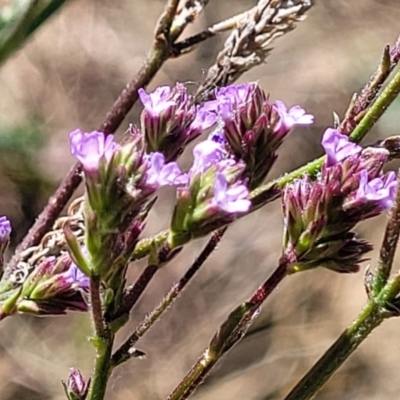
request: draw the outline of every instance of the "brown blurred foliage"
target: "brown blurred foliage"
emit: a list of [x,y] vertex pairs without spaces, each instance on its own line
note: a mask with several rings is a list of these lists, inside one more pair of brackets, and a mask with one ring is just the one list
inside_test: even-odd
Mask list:
[[[37,141],[28,142],[23,151],[0,148],[0,213],[10,216],[15,229],[14,242],[21,237],[73,161],[68,149],[67,132],[78,127],[91,131],[98,127],[114,99],[139,68],[151,44],[153,28],[165,2],[157,0],[117,1],[73,0],[0,69],[0,130],[22,136],[33,128],[39,132]],[[241,81],[258,80],[274,99],[283,99],[287,105],[300,104],[317,118],[313,127],[296,129],[283,147],[271,177],[291,170],[321,154],[319,143],[322,131],[332,124],[332,111],[342,116],[353,92],[360,89],[377,66],[385,44],[394,42],[399,33],[400,7],[398,0],[316,0],[307,18],[291,33],[277,40],[266,64],[242,76]],[[115,372],[109,386],[109,399],[162,399],[172,390],[208,343],[215,330],[232,307],[247,298],[274,267],[280,252],[281,218],[279,201],[234,224],[215,253],[176,303],[137,346],[148,354],[145,360],[133,360]],[[199,400],[261,400],[281,398],[356,315],[365,299],[362,274],[337,275],[325,269],[289,277],[265,305],[249,336],[230,352],[194,397]],[[86,377],[91,373],[93,350],[89,342],[90,322],[87,315],[74,314],[64,317],[42,319],[20,316],[7,319],[0,325],[0,400],[64,399],[60,379],[67,379],[69,366],[79,368]],[[320,395],[318,399],[381,399],[398,398],[400,389],[397,364],[400,347],[400,321],[393,320],[378,329],[334,377]],[[149,88],[182,80],[196,87],[220,48],[223,38],[212,38],[189,55],[167,63]],[[120,336],[120,341],[161,298],[174,280],[178,279],[200,250],[204,240],[198,240],[185,249],[173,263],[159,273],[134,311],[131,322]],[[247,0],[213,0],[192,32],[246,9],[256,2]],[[396,102],[371,133],[366,142],[398,133],[400,103]],[[148,224],[149,234],[166,227],[172,206],[170,192],[163,192]],[[385,217],[360,226],[359,232],[379,246]],[[121,130],[136,121],[140,110],[138,105],[130,114]],[[130,275],[133,280],[144,265],[133,265]]]

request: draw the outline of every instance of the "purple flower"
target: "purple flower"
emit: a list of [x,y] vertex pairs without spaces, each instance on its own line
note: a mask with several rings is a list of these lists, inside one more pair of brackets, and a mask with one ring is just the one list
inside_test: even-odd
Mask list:
[[147,94],[143,89],[138,92],[144,106],[144,109],[141,115],[141,129],[145,137],[148,153],[157,151],[163,153],[167,161],[175,160],[183,151],[186,145],[215,123],[216,119],[216,115],[206,107],[195,105],[193,97],[188,94],[184,85],[178,83],[172,88],[166,86],[157,88],[153,93]]
[[257,83],[233,85],[215,90],[215,99],[204,104],[203,109],[216,114],[217,128],[209,135],[209,139],[225,145],[227,151],[237,159],[243,161],[247,167],[243,174],[251,188],[256,188],[265,178],[277,157],[276,152],[285,137],[295,124],[310,124],[313,120],[313,116],[308,114],[299,106],[295,106],[288,110],[282,102],[278,101],[271,106],[268,96]]
[[250,209],[251,203],[249,199],[249,191],[247,187],[242,184],[238,184],[228,187],[228,183],[226,177],[221,173],[216,174],[216,179],[214,187],[214,199],[218,207],[228,213],[232,214],[241,213],[245,213]]
[[243,162],[234,160],[221,144],[210,140],[206,140],[196,145],[193,151],[194,157],[194,162],[188,173],[188,182],[177,189],[177,200],[171,223],[171,233],[168,239],[169,243],[172,247],[181,246],[193,237],[200,237],[231,222],[239,215],[247,212],[251,205],[249,198],[249,191],[241,179],[245,166]]
[[360,153],[362,149],[361,147],[354,143],[350,142],[348,136],[340,134],[337,130],[331,128],[327,128],[323,136],[321,144],[324,148],[327,155],[326,166],[329,167],[344,160],[346,158],[350,156],[355,155]]
[[165,158],[163,154],[156,152],[150,154],[149,159],[150,166],[147,172],[147,178],[146,183],[151,186],[155,186],[157,187],[171,185],[178,185],[186,183],[187,179],[186,175],[181,172],[176,162],[165,163]]
[[7,243],[9,240],[11,232],[11,224],[9,220],[5,216],[1,216],[0,219],[0,243]]
[[67,395],[68,399],[78,400],[82,400],[86,399],[87,395],[89,389],[90,379],[86,383],[80,371],[74,368],[70,368],[69,378],[67,382],[62,381],[64,388],[65,392]]
[[146,111],[153,115],[158,115],[166,110],[170,107],[174,106],[176,102],[174,100],[171,96],[171,87],[167,86],[161,86],[156,88],[154,92],[148,93],[142,88],[139,89],[138,92],[139,97]]
[[109,162],[117,146],[112,135],[105,137],[104,133],[96,131],[85,133],[78,128],[69,134],[71,154],[77,158],[81,163],[86,174],[97,174],[100,162],[104,157]]
[[89,280],[89,278],[73,263],[71,263],[70,267],[64,272],[60,275],[65,279],[65,284],[68,286],[72,286],[86,290],[88,290],[90,285]]
[[197,106],[196,110],[196,114],[194,119],[189,126],[187,132],[187,136],[191,136],[195,135],[197,138],[198,134],[199,134],[208,129],[216,123],[217,117],[215,113],[210,111],[204,106]]
[[215,141],[210,140],[206,140],[196,145],[193,150],[194,160],[193,165],[191,169],[192,173],[203,172],[207,169],[221,161],[228,154],[222,144]]
[[354,202],[359,203],[359,202],[364,203],[368,202],[376,205],[381,210],[387,210],[391,208],[393,204],[397,186],[396,174],[392,171],[381,177],[377,177],[369,181],[368,170],[363,170],[360,174],[360,180],[358,189],[355,197]]
[[302,125],[313,124],[314,119],[313,115],[306,113],[304,109],[297,105],[292,107],[288,110],[285,105],[282,101],[276,101],[272,106],[274,110],[278,113],[279,117],[278,121],[274,127],[274,132],[279,135],[285,135],[292,129],[294,125]]

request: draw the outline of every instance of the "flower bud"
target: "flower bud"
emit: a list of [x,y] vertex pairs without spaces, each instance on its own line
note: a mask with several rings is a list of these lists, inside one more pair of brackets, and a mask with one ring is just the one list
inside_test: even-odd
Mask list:
[[70,373],[67,382],[62,381],[66,395],[67,395],[68,400],[85,400],[87,396],[89,388],[90,379],[86,383],[80,371],[74,368],[70,368]]

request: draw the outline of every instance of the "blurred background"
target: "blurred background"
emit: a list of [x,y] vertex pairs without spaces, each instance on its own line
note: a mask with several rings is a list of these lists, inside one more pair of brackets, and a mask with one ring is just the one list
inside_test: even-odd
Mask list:
[[[74,161],[69,154],[68,132],[78,127],[89,131],[97,128],[120,91],[140,67],[151,45],[154,25],[163,8],[164,1],[146,0],[107,2],[96,0],[76,0],[70,2],[34,35],[28,43],[0,68],[0,211],[11,219],[14,228],[12,244],[18,243]],[[296,129],[283,146],[270,177],[289,171],[322,154],[319,142],[323,130],[332,124],[334,111],[342,118],[353,92],[361,89],[377,66],[385,43],[393,44],[400,32],[400,5],[398,0],[315,0],[315,5],[308,13],[308,18],[292,32],[277,40],[267,63],[240,77],[243,82],[258,80],[273,100],[280,99],[290,106],[299,104],[316,117],[313,127]],[[280,252],[282,226],[280,205],[278,201],[235,223],[231,227],[217,250],[176,303],[137,346],[148,354],[144,360],[133,360],[115,372],[110,381],[108,395],[110,399],[163,399],[170,393],[207,345],[215,330],[233,307],[248,298],[276,265]],[[249,336],[229,353],[193,398],[200,400],[256,400],[281,399],[357,314],[366,299],[362,272],[352,275],[340,275],[323,269],[288,277],[266,303]],[[91,374],[93,350],[87,339],[91,331],[88,315],[72,314],[65,317],[45,318],[18,316],[7,319],[0,324],[0,400],[64,400],[60,380],[67,379],[69,367],[79,368],[86,377]],[[392,319],[376,330],[319,394],[318,399],[393,399],[399,396],[400,320]],[[195,86],[201,81],[223,43],[224,36],[208,40],[188,56],[167,62],[150,87],[187,81]],[[120,343],[193,261],[206,241],[198,240],[186,248],[173,263],[159,273],[135,309],[131,321],[118,338]],[[256,4],[254,0],[211,0],[204,14],[186,34],[194,33],[213,23],[234,15]],[[399,133],[400,102],[396,101],[368,137],[365,144]],[[147,229],[149,235],[167,227],[172,205],[170,192],[164,191],[150,218]],[[379,248],[385,217],[360,225],[358,232]],[[141,108],[137,104],[118,132],[124,132],[129,123],[136,122]],[[132,280],[140,273],[144,264],[134,264],[129,272]],[[370,256],[373,263],[378,255],[374,251]]]

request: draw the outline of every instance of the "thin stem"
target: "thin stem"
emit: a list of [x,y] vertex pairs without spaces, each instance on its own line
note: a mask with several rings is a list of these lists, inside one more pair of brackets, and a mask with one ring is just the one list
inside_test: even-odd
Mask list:
[[87,399],[88,400],[103,400],[105,395],[108,379],[111,372],[111,357],[114,338],[105,321],[103,316],[103,312],[100,289],[100,278],[96,276],[92,276],[90,280],[90,308],[94,324],[95,335],[92,340],[96,348],[96,357],[94,370]]
[[151,264],[153,265],[148,265],[133,285],[132,285],[127,288],[120,307],[118,309],[115,314],[106,317],[109,321],[118,319],[127,315],[129,315],[130,311],[137,302],[144,291],[158,270],[160,266]]
[[101,299],[100,286],[100,277],[96,276],[92,276],[90,279],[90,306],[96,335],[101,338],[107,336],[106,330],[107,330],[105,322],[103,316],[103,311]]
[[[391,270],[397,245],[399,239],[400,227],[400,174],[398,174],[398,188],[395,200],[385,232],[380,259],[376,270],[377,274],[374,279],[373,284],[373,289],[369,291],[371,297],[366,304],[356,319],[340,336],[335,342],[309,371],[292,390],[284,400],[307,400],[313,398],[318,391],[329,379],[334,373],[368,336],[370,332],[378,326],[384,319],[395,315],[399,315],[399,311],[397,307],[393,307],[392,303],[396,298],[400,291],[400,277],[396,276],[388,282],[384,281],[384,286],[378,287],[383,281],[381,274],[385,277]],[[382,251],[384,255],[382,258]]]
[[287,264],[284,258],[267,280],[262,284],[248,301],[235,308],[230,314],[227,319],[221,326],[210,342],[209,346],[203,353],[187,374],[171,394],[167,398],[167,400],[180,400],[187,399],[197,388],[204,380],[224,354],[229,350],[243,338],[248,328],[258,313],[260,307],[278,285],[287,275]]
[[373,329],[379,325],[383,321],[383,317],[379,305],[372,300],[370,300],[363,309],[361,313],[350,327],[344,331],[338,339],[327,351],[323,356],[285,398],[285,400],[307,400],[312,398],[323,385],[343,363],[357,348]]
[[207,244],[195,261],[180,280],[174,284],[170,290],[157,307],[148,314],[145,318],[138,326],[133,333],[120,347],[114,354],[112,358],[113,366],[116,366],[128,360],[131,356],[131,350],[136,343],[154,324],[181,293],[186,286],[195,275],[214,250],[222,238],[227,228],[214,232]]
[[363,114],[374,100],[382,87],[382,86],[399,61],[400,57],[400,35],[392,48],[388,44],[384,50],[381,62],[377,69],[371,77],[367,84],[362,90],[359,95],[355,95],[354,101],[351,101],[350,105],[343,120],[338,129],[342,133],[348,135],[353,131]]
[[[396,250],[396,244],[398,243],[400,232],[400,207],[395,206],[391,209],[383,240],[380,251],[378,262],[375,270],[371,288],[375,295],[379,293],[387,282],[391,271]],[[400,204],[400,182],[398,178],[398,191],[397,189],[395,204]]]
[[3,7],[0,13],[0,64],[4,63],[7,59],[27,41],[31,35],[67,2],[67,0],[55,0],[41,1],[33,0],[21,2],[20,0],[16,0],[7,6]]

